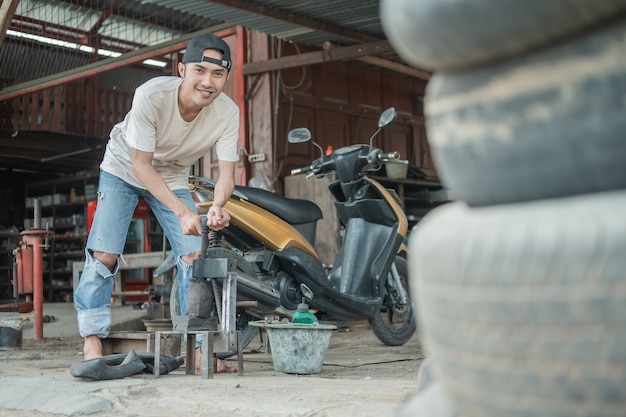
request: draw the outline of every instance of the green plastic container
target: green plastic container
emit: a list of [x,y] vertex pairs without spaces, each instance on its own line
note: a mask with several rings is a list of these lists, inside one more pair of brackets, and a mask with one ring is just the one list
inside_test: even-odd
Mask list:
[[292,324],[312,324],[318,322],[317,317],[309,310],[309,306],[303,301],[298,306],[292,318]]

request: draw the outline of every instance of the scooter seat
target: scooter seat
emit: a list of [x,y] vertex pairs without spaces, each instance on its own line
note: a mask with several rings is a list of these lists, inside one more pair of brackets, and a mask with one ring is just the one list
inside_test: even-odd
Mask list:
[[323,218],[322,212],[318,205],[311,201],[303,199],[295,199],[284,197],[263,189],[259,188],[243,186],[235,186],[235,195],[263,208],[271,212],[291,224],[301,224],[319,220]]
[[[323,218],[322,212],[318,205],[311,201],[302,199],[293,199],[281,196],[261,188],[236,185],[233,192],[234,197],[241,198],[267,210],[293,225],[313,222]],[[202,187],[214,188],[216,183],[213,179],[199,176],[190,176],[191,182],[200,183]]]

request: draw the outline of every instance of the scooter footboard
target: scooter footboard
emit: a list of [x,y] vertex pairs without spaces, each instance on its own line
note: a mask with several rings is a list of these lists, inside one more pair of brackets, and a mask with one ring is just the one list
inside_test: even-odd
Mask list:
[[313,293],[313,298],[307,303],[312,307],[341,319],[363,319],[373,317],[380,309],[382,302],[382,297],[362,297],[338,292],[331,287],[322,264],[318,259],[297,248],[290,248],[274,253],[284,270],[291,274],[298,282],[307,285]]

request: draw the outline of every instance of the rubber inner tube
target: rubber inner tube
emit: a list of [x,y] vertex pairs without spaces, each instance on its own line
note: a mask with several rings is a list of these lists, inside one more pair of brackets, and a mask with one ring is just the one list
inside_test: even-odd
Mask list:
[[[103,380],[119,379],[140,373],[154,373],[154,353],[137,353],[133,348],[130,352],[123,354],[119,354],[109,355],[73,364],[70,368],[71,375],[78,378],[84,378],[98,381]],[[184,362],[184,358],[180,357],[175,358],[167,355],[160,355],[160,374],[163,375],[179,368]]]

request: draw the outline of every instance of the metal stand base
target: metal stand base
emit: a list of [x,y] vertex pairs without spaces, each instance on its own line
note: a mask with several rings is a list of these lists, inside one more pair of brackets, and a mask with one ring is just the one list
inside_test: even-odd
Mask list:
[[[195,374],[195,348],[197,335],[202,335],[202,377],[206,379],[213,377],[215,347],[221,353],[226,352],[231,353],[236,347],[238,364],[238,375],[243,375],[243,351],[241,331],[236,329],[237,269],[235,260],[227,258],[210,258],[205,255],[209,246],[208,237],[209,231],[205,214],[202,218],[202,244],[201,257],[193,261],[192,272],[192,277],[188,299],[188,316],[172,317],[174,331],[156,331],[155,340],[154,376],[159,377],[161,335],[173,333],[187,335],[186,362],[186,374]],[[218,319],[209,317],[210,307],[214,302],[218,311]],[[218,281],[221,281],[221,292],[219,288]]]
[[[195,348],[197,335],[202,335],[202,370],[201,374],[203,379],[209,379],[213,378],[214,370],[214,340],[215,336],[220,337],[222,332],[220,331],[188,331],[184,333],[176,331],[155,331],[154,378],[160,377],[160,357],[161,341],[162,335],[173,334],[186,334],[187,338],[185,367],[187,375],[195,375]],[[241,341],[241,331],[235,331],[236,337],[238,375],[243,376],[244,369],[243,358],[243,347]]]

